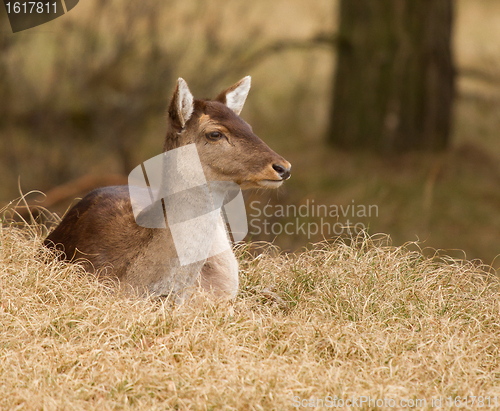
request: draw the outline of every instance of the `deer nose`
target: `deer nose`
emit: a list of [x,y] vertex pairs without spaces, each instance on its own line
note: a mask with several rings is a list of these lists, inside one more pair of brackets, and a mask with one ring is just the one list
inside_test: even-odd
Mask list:
[[284,166],[277,164],[273,164],[273,168],[279,175],[282,179],[282,180],[286,180],[290,177],[291,173],[291,167],[285,168]]

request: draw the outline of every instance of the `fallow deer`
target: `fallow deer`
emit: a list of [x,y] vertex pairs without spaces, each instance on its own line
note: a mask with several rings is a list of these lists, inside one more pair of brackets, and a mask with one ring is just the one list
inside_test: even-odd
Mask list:
[[[97,189],[91,192],[72,208],[45,240],[44,245],[62,251],[59,257],[72,261],[81,261],[87,272],[95,273],[101,278],[117,279],[122,289],[132,291],[136,294],[160,297],[173,294],[178,298],[184,298],[189,290],[199,286],[224,298],[234,298],[238,289],[238,263],[231,249],[198,262],[181,266],[169,229],[140,227],[135,221],[129,193],[128,186],[114,186]],[[207,181],[233,181],[243,189],[252,188],[277,188],[290,176],[291,164],[272,150],[258,137],[253,133],[252,129],[239,115],[249,92],[251,79],[247,76],[221,93],[213,100],[200,100],[194,99],[185,81],[179,77],[168,111],[168,121],[164,152],[194,143]],[[224,231],[215,237],[214,244],[228,242],[228,237]]]

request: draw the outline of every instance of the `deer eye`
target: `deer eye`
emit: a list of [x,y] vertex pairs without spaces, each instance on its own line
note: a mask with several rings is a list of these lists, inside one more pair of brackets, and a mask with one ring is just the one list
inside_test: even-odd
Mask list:
[[207,132],[206,137],[211,140],[216,141],[220,139],[224,136],[221,132],[215,131],[209,133],[208,134]]

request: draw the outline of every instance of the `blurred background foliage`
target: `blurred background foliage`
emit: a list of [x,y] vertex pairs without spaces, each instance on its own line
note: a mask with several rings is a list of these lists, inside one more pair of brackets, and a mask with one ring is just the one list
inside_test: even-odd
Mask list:
[[[365,205],[378,205],[378,216],[354,219],[375,232],[389,233],[395,244],[420,239],[425,247],[443,248],[456,257],[478,258],[499,268],[500,240],[500,5],[499,0],[455,0],[453,43],[457,85],[450,147],[442,153],[379,154],[342,151],[326,144],[336,60],[335,35],[339,25],[337,0],[277,0],[273,2],[175,0],[134,2],[83,0],[68,14],[45,25],[12,35],[4,7],[0,8],[0,204],[5,204],[19,195],[18,180],[24,193],[36,189],[46,192],[65,183],[66,188],[83,176],[126,175],[139,163],[157,154],[162,148],[165,125],[165,111],[178,76],[185,78],[196,98],[211,97],[249,73],[254,83],[242,115],[260,137],[293,164],[291,180],[276,192],[247,193],[247,201],[259,200],[261,204],[306,204]],[[252,240],[273,240],[284,249],[295,250],[323,236],[283,235],[251,235]],[[71,198],[54,208],[63,213]],[[272,217],[270,223],[287,219]]]

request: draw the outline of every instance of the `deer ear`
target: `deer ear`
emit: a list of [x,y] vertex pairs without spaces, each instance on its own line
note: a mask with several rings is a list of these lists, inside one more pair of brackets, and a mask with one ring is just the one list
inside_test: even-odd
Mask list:
[[249,91],[251,84],[251,76],[246,76],[238,82],[229,88],[225,90],[218,95],[215,100],[220,102],[224,104],[238,115],[239,115],[242,110]]
[[190,118],[193,112],[194,106],[194,100],[193,96],[190,91],[187,84],[183,78],[179,78],[169,107],[168,113],[170,118],[178,127],[182,129]]

